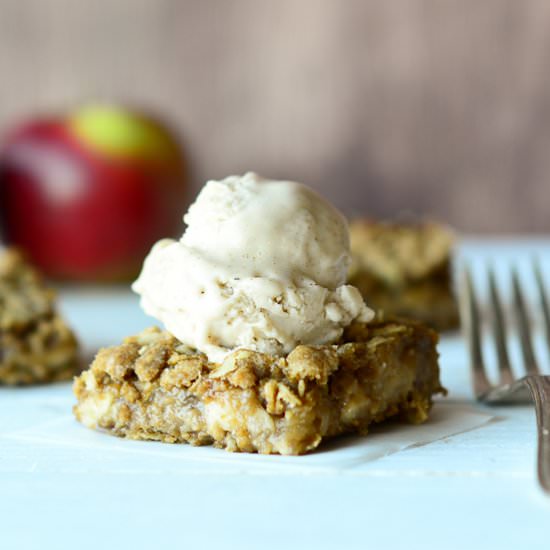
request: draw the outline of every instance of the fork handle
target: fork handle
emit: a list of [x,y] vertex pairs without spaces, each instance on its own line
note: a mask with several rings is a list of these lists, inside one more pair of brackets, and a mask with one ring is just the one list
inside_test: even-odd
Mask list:
[[529,389],[535,405],[537,421],[538,441],[538,449],[537,468],[539,481],[542,487],[546,492],[550,493],[550,377],[536,376],[532,377],[526,377],[525,383]]

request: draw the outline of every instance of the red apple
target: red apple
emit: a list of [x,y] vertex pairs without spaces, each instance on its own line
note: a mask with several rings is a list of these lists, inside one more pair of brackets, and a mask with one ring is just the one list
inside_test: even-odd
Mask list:
[[175,234],[181,227],[181,216],[185,209],[186,178],[182,153],[173,135],[160,123],[141,113],[107,105],[91,105],[65,116],[38,119],[17,128],[7,136],[0,154],[0,214],[5,238],[8,242],[24,249],[32,261],[45,273],[54,277],[77,280],[110,280],[127,278],[136,274],[146,253],[158,238]]

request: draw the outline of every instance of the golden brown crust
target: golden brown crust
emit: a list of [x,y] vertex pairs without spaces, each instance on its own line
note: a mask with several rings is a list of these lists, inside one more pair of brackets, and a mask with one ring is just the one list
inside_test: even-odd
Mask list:
[[68,380],[78,372],[78,346],[74,335],[55,310],[55,293],[50,289],[46,288],[38,274],[25,262],[20,253],[11,248],[0,254],[0,384],[16,385]]
[[422,321],[439,330],[456,328],[459,323],[458,310],[452,289],[451,272],[451,257],[453,238],[451,232],[443,226],[435,223],[407,224],[376,222],[361,220],[352,223],[350,227],[351,246],[353,261],[349,276],[349,283],[357,287],[362,294],[369,306],[386,315],[410,318]]
[[186,442],[196,445],[211,444],[232,451],[290,454],[301,454],[316,448],[323,438],[351,432],[366,433],[370,424],[398,414],[413,422],[426,421],[434,393],[443,392],[439,379],[435,333],[419,324],[389,322],[349,327],[342,343],[332,346],[299,346],[286,357],[276,357],[241,349],[232,353],[220,364],[209,363],[206,356],[188,348],[166,332],[151,328],[134,337],[127,338],[122,345],[101,350],[88,370],[75,380],[74,389],[77,401],[74,411],[77,419],[89,427],[102,429],[119,436],[135,439],[150,439],[168,442]]

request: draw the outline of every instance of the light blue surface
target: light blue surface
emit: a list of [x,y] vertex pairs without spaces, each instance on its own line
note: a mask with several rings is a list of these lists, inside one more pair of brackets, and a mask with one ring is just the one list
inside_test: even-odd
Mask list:
[[[478,411],[487,411],[497,418],[483,427],[387,456],[354,468],[313,469],[279,468],[275,470],[255,468],[235,454],[214,465],[184,462],[175,446],[149,447],[147,443],[126,442],[67,424],[67,409],[72,399],[68,383],[43,388],[0,389],[0,550],[24,549],[197,548],[289,549],[294,548],[371,548],[376,549],[457,548],[550,548],[550,500],[541,494],[534,480],[535,440],[534,409],[527,407],[489,409],[473,404]],[[139,309],[137,298],[122,289],[73,289],[62,292],[63,309],[77,329],[89,354],[100,346],[112,344],[152,323]],[[508,264],[518,261],[525,280],[529,280],[528,261],[537,252],[550,279],[550,239],[521,241],[466,241],[461,247],[459,262],[468,261],[479,277],[487,260],[495,263],[501,285],[506,289]],[[458,335],[443,338],[440,346],[443,383],[451,390],[449,401],[471,404],[465,349]],[[72,445],[36,435],[80,429]],[[550,364],[544,347],[537,347],[544,365]],[[14,431],[23,435],[17,438],[1,437]],[[139,454],[131,445],[141,445]],[[532,281],[528,292],[534,297]]]

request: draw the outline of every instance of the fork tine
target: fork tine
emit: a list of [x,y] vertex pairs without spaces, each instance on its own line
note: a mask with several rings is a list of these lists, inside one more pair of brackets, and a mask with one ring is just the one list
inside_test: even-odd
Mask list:
[[534,271],[538,289],[540,305],[542,310],[545,329],[546,343],[550,353],[550,309],[547,295],[544,283],[539,261],[535,259],[533,263],[534,265]]
[[517,269],[513,269],[512,274],[512,280],[515,308],[523,358],[525,369],[528,374],[540,374],[530,338],[529,318],[528,318],[526,302],[520,284]]
[[478,304],[473,285],[471,273],[467,266],[463,268],[462,281],[462,291],[460,294],[460,301],[462,321],[463,328],[468,346],[474,393],[478,398],[489,390],[491,386],[485,372],[481,346],[481,325]]
[[498,365],[501,384],[512,384],[515,378],[510,366],[509,358],[506,346],[506,331],[504,317],[502,309],[501,302],[496,282],[494,271],[492,267],[489,267],[488,274],[492,315],[492,325],[498,361]]

